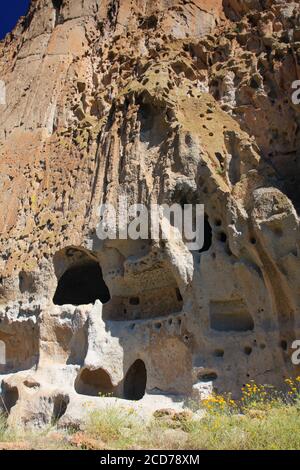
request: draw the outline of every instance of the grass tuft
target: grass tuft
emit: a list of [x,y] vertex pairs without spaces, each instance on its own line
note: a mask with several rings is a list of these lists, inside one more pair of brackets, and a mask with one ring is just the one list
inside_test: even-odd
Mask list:
[[140,428],[138,420],[134,410],[115,405],[111,405],[103,409],[94,410],[89,413],[89,415],[86,427],[86,433],[94,437],[98,437],[105,443],[116,446],[116,448],[122,447],[126,447],[134,442],[135,437],[138,433]]

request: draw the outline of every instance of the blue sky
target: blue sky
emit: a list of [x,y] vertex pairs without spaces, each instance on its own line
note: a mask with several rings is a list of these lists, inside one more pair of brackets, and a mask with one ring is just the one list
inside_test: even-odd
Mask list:
[[7,32],[9,32],[13,29],[17,22],[20,16],[23,16],[27,11],[31,0],[7,0],[2,3],[1,9],[0,24],[0,40],[4,38]]

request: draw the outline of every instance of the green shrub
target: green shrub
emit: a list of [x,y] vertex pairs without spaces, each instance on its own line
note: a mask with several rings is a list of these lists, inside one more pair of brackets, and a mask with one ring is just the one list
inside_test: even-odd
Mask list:
[[130,443],[134,438],[136,434],[140,432],[140,427],[137,418],[133,409],[129,409],[116,405],[111,405],[104,408],[90,411],[86,427],[86,432],[93,436],[101,439],[104,443],[114,442],[119,447]]

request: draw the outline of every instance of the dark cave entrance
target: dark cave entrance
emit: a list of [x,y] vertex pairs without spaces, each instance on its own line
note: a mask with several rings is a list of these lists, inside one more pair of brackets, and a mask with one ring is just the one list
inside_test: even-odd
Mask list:
[[53,425],[58,422],[61,417],[66,413],[69,402],[70,401],[68,396],[64,396],[59,394],[59,395],[54,398],[53,409],[52,420],[51,420]]
[[13,386],[10,386],[6,384],[3,387],[2,394],[5,410],[8,414],[9,414],[11,410],[16,404],[19,398],[19,393],[17,387]]
[[72,265],[66,270],[59,280],[53,300],[54,304],[59,305],[71,304],[74,305],[80,305],[93,303],[98,299],[104,304],[110,300],[110,293],[104,281],[101,268],[98,262],[88,258],[78,264]]
[[75,383],[75,389],[78,394],[86,395],[91,396],[100,396],[101,394],[106,395],[112,395],[114,391],[114,387],[108,374],[105,370],[101,368],[92,370],[86,368],[81,371]]
[[212,230],[207,214],[205,214],[204,223],[204,242],[203,246],[199,251],[200,254],[209,250],[212,244]]
[[142,399],[145,394],[147,379],[147,373],[145,365],[142,360],[138,359],[132,364],[127,373],[124,382],[124,398],[128,400],[138,400]]
[[53,7],[57,10],[60,10],[62,6],[63,0],[52,0]]

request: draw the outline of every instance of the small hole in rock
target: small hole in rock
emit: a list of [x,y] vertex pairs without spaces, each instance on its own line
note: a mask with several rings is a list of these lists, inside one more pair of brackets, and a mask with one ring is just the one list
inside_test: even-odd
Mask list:
[[216,357],[222,358],[224,355],[224,350],[220,349],[216,349],[218,350],[215,350],[214,355]]
[[227,235],[223,232],[220,232],[219,236],[218,234],[218,238],[222,243],[226,243],[227,239]]
[[287,351],[288,347],[288,345],[286,340],[282,340],[280,343],[281,348],[285,351]]
[[213,381],[217,379],[217,374],[214,372],[206,372],[204,373],[200,373],[198,376],[198,380],[200,380],[202,382],[209,382]]
[[176,288],[176,296],[178,301],[181,302],[183,301],[183,299],[180,291],[179,288]]
[[137,297],[133,297],[129,299],[130,306],[131,305],[139,305],[140,303],[140,299]]

